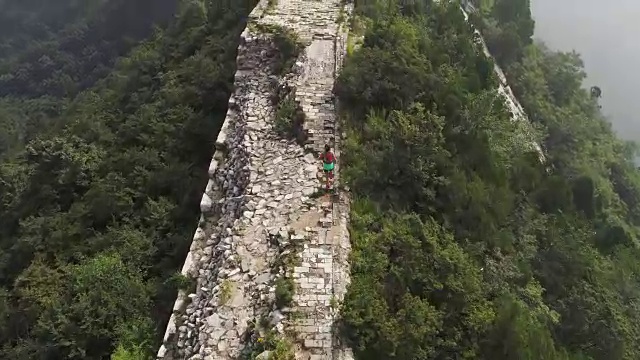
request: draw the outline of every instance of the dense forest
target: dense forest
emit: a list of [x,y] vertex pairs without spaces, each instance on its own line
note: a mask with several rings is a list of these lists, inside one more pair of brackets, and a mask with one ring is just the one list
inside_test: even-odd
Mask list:
[[[633,163],[637,146],[619,140],[581,83],[585,76],[579,55],[552,51],[532,41],[534,26],[527,0],[475,1],[479,10],[470,20],[485,34],[488,45],[527,112],[530,122],[512,122],[508,110],[495,98],[498,80],[492,72],[492,60],[485,58],[457,4],[439,4],[429,1],[393,0],[359,0],[352,28],[366,27],[361,48],[351,51],[336,87],[348,136],[344,152],[345,174],[354,197],[351,220],[352,257],[352,282],[342,307],[345,336],[359,359],[484,359],[488,360],[589,359],[640,359],[640,250],[638,240],[640,225],[640,175]],[[544,163],[522,137],[539,142],[545,153]]]
[[239,34],[255,1],[99,0],[73,0],[39,1],[0,0],[0,358],[20,360],[47,359],[96,359],[139,360],[150,359],[159,346],[178,287],[185,283],[177,273],[187,253],[198,217],[200,197],[213,147],[212,142],[223,120],[232,85]]

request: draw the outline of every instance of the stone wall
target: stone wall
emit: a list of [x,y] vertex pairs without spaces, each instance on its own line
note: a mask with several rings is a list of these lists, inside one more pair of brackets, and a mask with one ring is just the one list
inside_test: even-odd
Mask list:
[[[475,34],[479,40],[484,54],[487,57],[492,59],[494,63],[494,72],[498,78],[499,82],[498,92],[505,102],[512,115],[513,121],[529,121],[528,116],[519,102],[508,83],[504,73],[491,54],[481,33],[477,29],[473,29]],[[460,8],[464,15],[466,21],[470,20],[469,19],[468,13],[477,11],[474,5],[468,1],[463,1]],[[544,163],[545,161],[545,157],[541,146],[537,143],[529,141],[531,148],[538,153],[540,161]]]
[[[507,82],[507,80],[501,68],[497,64],[494,58],[494,72],[498,78],[500,83],[499,88],[499,92],[505,99],[507,105],[512,113],[515,120],[526,120],[527,116],[518,100],[516,98]],[[489,58],[493,59],[493,57],[490,53],[483,36],[476,28],[474,31],[481,44],[484,54]],[[461,8],[466,20],[469,21],[468,13],[476,11],[475,7],[470,2],[466,1]]]
[[[336,306],[343,298],[349,279],[348,255],[350,248],[347,226],[349,209],[349,197],[341,191],[330,197],[319,194],[317,153],[329,142],[340,160],[340,137],[332,91],[345,52],[346,28],[341,20],[349,16],[351,6],[340,0],[261,0],[251,13],[238,50],[235,90],[230,99],[227,117],[216,141],[216,150],[209,169],[210,178],[201,201],[202,214],[181,274],[196,280],[196,288],[179,293],[157,359],[234,359],[255,356],[256,343],[263,340],[265,328],[295,342],[296,359],[351,359],[351,353],[340,344],[335,332]],[[292,89],[296,103],[305,114],[304,132],[309,136],[305,144],[283,138],[273,130],[279,89]],[[288,75],[275,74],[273,64],[282,60],[269,30],[291,29],[306,46]],[[295,287],[292,303],[287,306],[276,305],[276,281],[288,278]],[[295,265],[285,266],[293,254],[296,261]],[[256,358],[268,359],[269,351],[265,351]]]

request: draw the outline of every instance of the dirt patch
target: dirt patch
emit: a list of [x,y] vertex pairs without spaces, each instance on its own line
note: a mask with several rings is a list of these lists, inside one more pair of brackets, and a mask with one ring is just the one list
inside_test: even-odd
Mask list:
[[[323,216],[321,211],[308,211],[303,214],[291,225],[291,229],[295,231],[302,231],[306,229],[304,228],[310,227],[312,228],[318,226],[319,221]],[[322,204],[324,196],[316,200],[316,205],[319,206]]]

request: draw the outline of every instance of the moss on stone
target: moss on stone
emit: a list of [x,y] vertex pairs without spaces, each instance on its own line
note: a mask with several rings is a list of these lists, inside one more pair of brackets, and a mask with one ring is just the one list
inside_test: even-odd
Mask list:
[[233,290],[233,286],[230,280],[226,279],[221,283],[220,288],[219,301],[219,305],[225,305],[231,298]]

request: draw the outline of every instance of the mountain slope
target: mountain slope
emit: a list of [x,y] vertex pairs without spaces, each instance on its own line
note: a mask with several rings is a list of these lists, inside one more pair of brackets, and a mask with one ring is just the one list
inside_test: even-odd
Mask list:
[[[118,359],[151,359],[161,337],[178,287],[189,285],[177,273],[186,253],[197,220],[199,195],[205,184],[207,168],[213,148],[212,142],[223,121],[232,82],[238,37],[252,2],[182,2],[166,26],[156,31],[152,37],[136,45],[125,38],[128,33],[143,39],[142,26],[147,31],[168,13],[166,8],[145,12],[146,2],[96,1],[100,7],[94,21],[89,10],[82,10],[75,24],[91,24],[76,47],[65,48],[66,40],[50,35],[49,50],[32,50],[39,46],[26,46],[23,55],[36,60],[38,51],[48,56],[55,54],[90,69],[93,60],[83,58],[92,43],[115,50],[98,62],[108,69],[115,58],[133,49],[110,70],[89,74],[63,63],[53,66],[70,77],[73,91],[57,93],[59,82],[50,88],[37,85],[48,81],[29,71],[24,79],[25,91],[0,86],[9,95],[0,101],[0,122],[3,128],[4,152],[0,157],[0,307],[2,314],[0,325],[1,359],[108,359],[115,350]],[[13,59],[5,58],[5,66],[14,70]],[[129,17],[141,14],[137,21]],[[54,22],[51,28],[63,26]]]
[[494,1],[476,5],[485,11],[471,18],[485,33],[490,47],[536,129],[548,160],[542,165],[520,140],[521,125],[512,123],[505,107],[497,104],[492,66],[472,40],[472,32],[462,17],[457,4],[396,0],[357,2],[358,22],[367,23],[363,45],[348,58],[338,89],[350,140],[345,152],[345,174],[356,200],[351,212],[352,282],[343,307],[344,335],[360,359],[637,359],[640,355],[637,341],[640,292],[638,229],[640,174],[632,163],[636,148],[616,138],[592,98],[581,87],[584,76],[578,56],[552,52],[530,41],[533,28],[528,1]]

